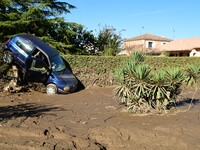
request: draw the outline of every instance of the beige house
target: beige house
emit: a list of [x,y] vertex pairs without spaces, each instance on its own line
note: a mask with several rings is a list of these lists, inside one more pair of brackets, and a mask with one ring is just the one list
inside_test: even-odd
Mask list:
[[181,39],[175,40],[162,46],[161,48],[161,52],[165,52],[164,51],[169,53],[169,56],[191,56],[189,57],[196,56],[200,56],[200,38],[187,38],[185,39]]
[[[158,36],[146,33],[146,34],[138,36],[128,39],[124,40],[124,51],[130,51],[127,53],[131,53],[135,51],[141,51],[146,54],[151,55],[159,55],[161,53],[160,48],[163,45],[173,40],[160,36]],[[124,52],[121,52],[118,54],[122,53]]]

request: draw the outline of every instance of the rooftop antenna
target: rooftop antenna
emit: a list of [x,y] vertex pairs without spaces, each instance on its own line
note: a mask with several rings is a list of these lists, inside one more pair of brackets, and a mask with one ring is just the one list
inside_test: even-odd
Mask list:
[[144,34],[144,26],[142,26],[142,34]]
[[172,30],[172,35],[174,41],[175,28],[175,27],[172,26],[170,29]]

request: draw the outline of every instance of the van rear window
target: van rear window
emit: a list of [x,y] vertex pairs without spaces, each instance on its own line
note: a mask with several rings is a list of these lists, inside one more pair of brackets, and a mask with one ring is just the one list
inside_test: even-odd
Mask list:
[[26,53],[29,54],[35,49],[35,45],[31,42],[22,38],[20,38],[16,41],[16,45],[20,48]]

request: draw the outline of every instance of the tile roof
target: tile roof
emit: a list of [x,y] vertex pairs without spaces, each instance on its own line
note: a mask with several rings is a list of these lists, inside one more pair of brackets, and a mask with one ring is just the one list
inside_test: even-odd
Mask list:
[[146,40],[161,41],[168,41],[169,42],[173,40],[160,36],[153,35],[151,34],[147,33],[145,34],[131,38],[124,40],[124,42],[132,41],[141,40]]
[[172,41],[161,46],[161,51],[176,51],[191,50],[196,48],[200,48],[200,38],[188,38],[184,39],[180,39]]

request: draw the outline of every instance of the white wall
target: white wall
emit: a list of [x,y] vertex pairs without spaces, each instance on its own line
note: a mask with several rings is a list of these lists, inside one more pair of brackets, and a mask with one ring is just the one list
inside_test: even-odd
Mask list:
[[200,51],[196,51],[194,48],[190,53],[190,57],[200,57]]

